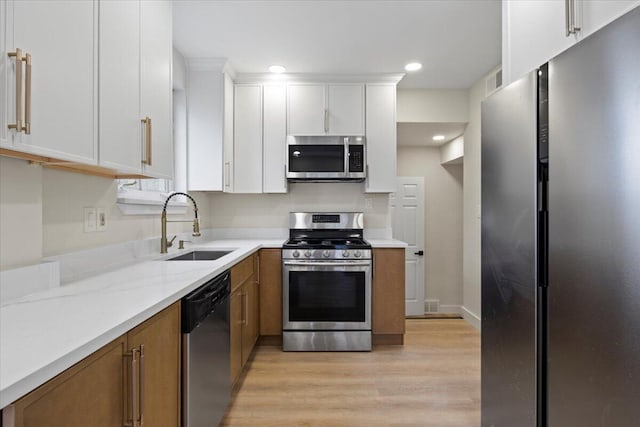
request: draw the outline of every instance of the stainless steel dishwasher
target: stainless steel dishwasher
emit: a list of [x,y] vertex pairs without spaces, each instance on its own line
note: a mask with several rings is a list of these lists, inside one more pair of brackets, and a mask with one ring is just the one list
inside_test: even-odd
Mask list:
[[186,296],[182,300],[183,366],[182,378],[183,384],[183,401],[182,414],[184,427],[209,427],[219,425],[230,399],[231,388],[230,373],[230,341],[229,312],[230,272],[226,271]]

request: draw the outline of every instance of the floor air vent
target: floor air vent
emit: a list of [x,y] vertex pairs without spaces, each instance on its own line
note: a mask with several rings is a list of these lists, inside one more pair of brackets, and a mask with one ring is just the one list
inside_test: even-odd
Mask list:
[[425,314],[434,313],[439,313],[439,300],[431,299],[433,300],[425,300]]

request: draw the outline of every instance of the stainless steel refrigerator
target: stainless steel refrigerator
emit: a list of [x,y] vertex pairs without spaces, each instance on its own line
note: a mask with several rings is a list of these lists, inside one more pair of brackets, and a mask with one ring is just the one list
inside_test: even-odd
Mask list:
[[621,427],[640,425],[640,6],[582,41],[528,75],[487,98],[482,106],[482,426]]

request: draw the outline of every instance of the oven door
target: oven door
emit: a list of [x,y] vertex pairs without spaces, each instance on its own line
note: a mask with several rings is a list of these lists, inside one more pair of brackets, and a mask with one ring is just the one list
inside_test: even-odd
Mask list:
[[285,260],[283,264],[283,330],[371,330],[371,261],[321,261]]

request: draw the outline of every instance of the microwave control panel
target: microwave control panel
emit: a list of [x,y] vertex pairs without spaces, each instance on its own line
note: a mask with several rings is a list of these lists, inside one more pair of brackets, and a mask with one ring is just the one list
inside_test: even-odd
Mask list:
[[364,145],[349,145],[349,150],[348,154],[349,158],[349,172],[353,173],[354,172],[364,172]]

